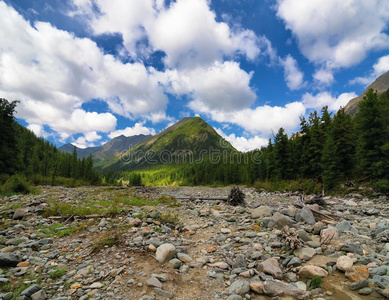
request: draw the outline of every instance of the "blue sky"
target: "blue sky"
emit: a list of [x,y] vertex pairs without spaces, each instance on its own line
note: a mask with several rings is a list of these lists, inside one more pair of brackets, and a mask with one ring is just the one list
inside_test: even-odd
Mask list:
[[97,146],[118,135],[155,134],[185,116],[200,115],[239,150],[245,151],[261,147],[281,126],[290,134],[299,129],[299,118],[326,105],[334,112],[360,93],[377,77],[389,70],[389,2],[385,0],[261,0],[178,0],[174,1],[154,0],[0,0],[0,97],[20,101],[17,111],[18,121],[35,132],[58,145],[70,142],[80,147]]

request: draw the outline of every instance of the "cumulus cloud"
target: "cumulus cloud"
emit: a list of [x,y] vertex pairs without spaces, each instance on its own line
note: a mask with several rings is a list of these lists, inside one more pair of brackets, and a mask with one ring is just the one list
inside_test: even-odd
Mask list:
[[284,107],[276,106],[272,107],[267,105],[263,106],[259,106],[253,109],[249,108],[244,109],[233,112],[225,112],[218,110],[211,110],[201,102],[197,101],[192,101],[191,106],[192,110],[206,114],[211,116],[212,119],[218,122],[236,124],[252,134],[260,134],[268,135],[277,131],[281,127],[289,131],[291,131],[297,128],[299,124],[299,117],[305,114],[305,108],[302,102],[287,103]]
[[201,102],[210,109],[216,109],[226,111],[231,111],[249,106],[254,103],[256,96],[250,86],[250,81],[253,73],[248,73],[241,69],[238,63],[227,61],[223,63],[216,62],[209,67],[205,68],[200,67],[185,71],[169,70],[159,79],[171,87],[171,93],[181,96],[189,94],[192,101]]
[[[3,97],[11,100],[18,99],[22,101],[17,109],[17,116],[26,120],[28,124],[42,125],[47,124],[63,137],[80,132],[101,131],[105,132],[112,131],[116,124],[116,118],[110,113],[85,112],[81,108],[82,104],[92,99],[100,99],[107,102],[112,112],[130,118],[146,115],[164,113],[168,100],[156,77],[153,68],[146,68],[142,63],[124,63],[110,55],[104,55],[94,41],[87,38],[79,38],[68,32],[59,30],[48,23],[40,22],[35,22],[33,26],[12,8],[0,0],[0,33],[2,37],[0,55],[0,91]],[[79,1],[80,4],[88,1]]]
[[280,64],[283,66],[284,70],[284,74],[285,80],[287,85],[290,90],[297,90],[302,88],[306,86],[307,82],[304,82],[304,75],[298,67],[298,63],[297,62],[291,55],[287,55],[285,59],[280,59]]
[[329,92],[321,92],[315,95],[309,93],[305,93],[302,98],[302,101],[307,108],[320,109],[328,105],[328,109],[332,111],[338,111],[341,107],[345,107],[348,102],[358,96],[354,92],[348,93],[343,93],[337,97],[332,96]]
[[96,133],[98,132],[94,131],[90,131],[92,132],[88,132],[84,134],[86,140],[90,142],[92,142],[100,140],[103,137],[100,135]]
[[[293,0],[277,0],[276,9],[278,17],[284,21],[286,28],[291,30],[293,35],[296,37],[299,47],[302,52],[310,61],[327,70],[327,72],[332,72],[339,68],[348,67],[352,66],[362,61],[366,56],[368,52],[389,47],[389,37],[385,32],[389,15],[389,2],[380,0],[363,1],[351,0],[346,1],[330,0],[302,0],[297,2]],[[318,81],[324,77],[317,76]],[[328,81],[328,75],[323,78]]]
[[89,26],[95,35],[121,33],[125,49],[133,58],[146,57],[153,52],[159,50],[165,53],[164,63],[167,67],[174,68],[178,67],[183,68],[211,64],[215,61],[223,61],[224,56],[244,55],[248,60],[254,60],[261,54],[273,56],[271,44],[265,36],[258,36],[251,30],[244,29],[239,26],[230,26],[224,22],[217,22],[215,13],[211,10],[207,0],[180,0],[173,2],[168,6],[164,6],[164,1],[142,0],[127,1],[123,0],[112,1],[108,0],[97,0],[92,3],[98,8],[99,13],[93,13],[91,0],[73,0],[74,10],[69,13],[73,15],[81,15],[86,16]]
[[80,136],[82,137],[77,138],[75,142],[74,140],[71,144],[77,147],[77,148],[86,149],[84,148],[94,147],[97,145],[93,143],[92,143],[87,140],[85,136]]
[[118,136],[123,135],[127,137],[141,134],[148,135],[155,135],[155,129],[146,127],[144,126],[145,122],[138,122],[132,127],[128,127],[124,129],[118,130],[111,132],[108,136],[112,139]]
[[236,136],[235,134],[226,135],[220,128],[216,128],[217,133],[227,140],[229,142],[239,151],[244,152],[250,151],[255,149],[259,149],[263,146],[266,146],[268,142],[268,139],[261,137],[257,136],[249,137],[250,138]]
[[383,74],[389,71],[389,55],[388,55],[380,58],[379,58],[377,62],[373,65],[372,70],[368,76],[364,77],[358,77],[350,81],[350,84],[360,84],[366,86],[370,85],[374,80]]

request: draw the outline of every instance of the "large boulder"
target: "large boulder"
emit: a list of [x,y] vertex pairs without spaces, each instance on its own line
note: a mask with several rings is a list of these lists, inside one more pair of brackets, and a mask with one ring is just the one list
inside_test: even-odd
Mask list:
[[349,271],[352,267],[354,262],[352,258],[347,256],[340,256],[337,260],[336,265],[337,269],[344,272]]
[[174,245],[166,243],[159,246],[156,251],[156,258],[159,263],[164,263],[169,261],[174,257],[176,253],[176,249]]
[[254,209],[251,213],[251,218],[254,219],[266,217],[270,217],[274,211],[274,209],[268,206],[261,206],[259,207]]
[[308,299],[308,293],[290,284],[288,284],[278,280],[265,280],[263,290],[264,294],[270,297],[275,297],[280,296],[278,297],[288,296],[292,297],[296,299],[303,300]]
[[306,261],[310,260],[312,257],[316,255],[316,253],[315,249],[308,247],[304,247],[306,248],[300,248],[294,251],[294,255],[299,258]]
[[307,224],[312,225],[313,225],[317,222],[316,221],[311,210],[308,207],[304,206],[301,210],[300,215],[301,220]]
[[299,276],[307,278],[312,278],[313,276],[317,276],[324,277],[328,276],[328,272],[322,268],[316,266],[310,265],[309,265],[302,267],[299,271]]
[[275,258],[270,258],[258,264],[258,268],[257,266],[258,271],[268,274],[272,276],[277,279],[281,279],[283,278],[283,274],[278,262]]
[[278,212],[276,212],[272,217],[269,222],[267,226],[267,227],[272,228],[277,228],[281,229],[285,227],[283,226],[293,227],[296,223],[294,220],[289,217]]
[[0,253],[0,267],[16,267],[18,263],[20,263],[22,260],[22,256],[18,254],[10,253]]

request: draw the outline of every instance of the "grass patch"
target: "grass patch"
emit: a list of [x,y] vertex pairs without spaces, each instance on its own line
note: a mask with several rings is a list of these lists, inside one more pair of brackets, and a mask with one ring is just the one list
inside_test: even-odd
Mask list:
[[61,223],[57,223],[49,226],[46,226],[40,225],[35,228],[39,230],[39,231],[43,233],[45,237],[62,237],[69,236],[73,234],[78,231],[82,231],[80,230],[84,229],[80,226],[71,226],[64,228],[62,228],[66,225]]
[[62,268],[64,269],[57,269],[53,270],[48,273],[49,274],[49,278],[53,279],[54,280],[60,278],[64,275],[65,275],[67,271],[66,268]]
[[118,226],[114,226],[111,230],[109,230],[99,237],[94,244],[92,249],[92,253],[95,253],[106,247],[111,247],[118,244],[123,233],[123,229],[119,228]]
[[311,280],[311,285],[312,289],[319,288],[320,288],[323,282],[323,281],[322,277],[318,276],[313,276]]

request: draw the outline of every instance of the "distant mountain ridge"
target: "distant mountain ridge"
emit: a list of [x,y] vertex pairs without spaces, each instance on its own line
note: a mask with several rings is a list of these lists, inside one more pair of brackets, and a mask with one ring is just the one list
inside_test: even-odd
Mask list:
[[372,84],[370,84],[362,94],[350,100],[344,108],[346,113],[352,116],[355,116],[358,112],[359,111],[358,106],[359,102],[361,102],[366,93],[369,89],[372,89],[378,93],[378,95],[384,92],[389,89],[389,71],[382,75],[377,78]]
[[[122,152],[126,152],[127,151],[138,144],[151,137],[151,135],[145,135],[141,134],[138,135],[127,137],[123,135],[114,138],[110,141],[100,146],[96,147],[91,147],[83,149],[76,147],[77,153],[78,158],[88,157],[91,153],[95,161],[99,161]],[[72,152],[75,146],[69,143],[60,147],[59,150],[63,152]]]
[[217,153],[229,152],[237,151],[230,143],[223,138],[207,123],[202,118],[198,117],[191,118],[187,117],[180,120],[173,125],[155,135],[148,138],[131,149],[125,154],[112,156],[98,162],[95,166],[103,170],[113,170],[128,171],[136,169],[169,163],[170,164],[190,162],[207,156],[212,152]]

